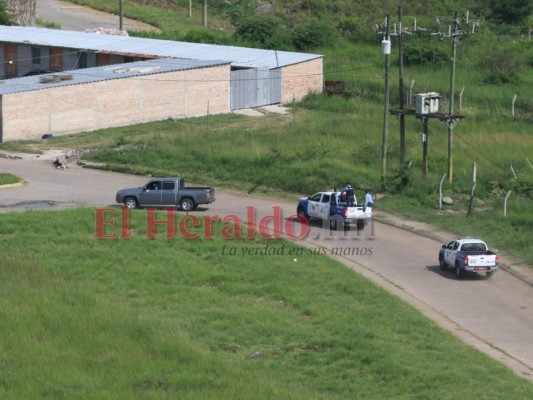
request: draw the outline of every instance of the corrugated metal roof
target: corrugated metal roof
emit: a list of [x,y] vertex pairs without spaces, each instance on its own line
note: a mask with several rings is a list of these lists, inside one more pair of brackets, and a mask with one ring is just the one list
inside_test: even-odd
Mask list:
[[250,48],[182,42],[174,41],[111,35],[73,31],[69,31],[32,27],[26,27],[0,26],[0,42],[25,43],[29,45],[46,46],[81,49],[96,51],[143,54],[156,57],[171,57],[202,60],[220,60],[228,62],[237,67],[251,67],[276,68],[303,62],[322,57],[322,55]]
[[[0,81],[0,95],[39,90],[46,89],[52,87],[73,85],[115,79],[183,70],[200,68],[226,64],[229,65],[229,62],[174,59],[170,58],[168,59],[158,59],[134,62],[125,64],[119,64],[60,72],[48,74],[8,79]],[[41,83],[44,79],[45,83]]]

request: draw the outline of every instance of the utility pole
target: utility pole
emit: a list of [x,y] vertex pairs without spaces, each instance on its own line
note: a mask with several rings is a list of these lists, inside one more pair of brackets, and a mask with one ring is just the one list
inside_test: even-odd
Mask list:
[[[453,26],[453,32],[451,33],[452,45],[452,58],[450,83],[449,104],[449,108],[448,112],[450,116],[454,113],[455,80],[456,59],[457,53],[457,46],[459,38],[459,28],[458,15],[456,11]],[[453,135],[454,121],[450,120],[448,122],[448,181],[451,183],[453,180]]]
[[382,41],[382,47],[385,58],[385,98],[384,117],[383,132],[382,155],[381,178],[381,183],[382,189],[385,189],[385,185],[387,161],[388,132],[389,99],[390,95],[389,80],[390,58],[391,45],[390,38],[390,15],[386,15],[386,35]]
[[203,26],[206,27],[207,27],[207,0],[204,0],[203,11]]
[[119,30],[122,31],[123,31],[123,0],[119,0]]
[[[472,27],[472,32],[464,31],[460,29],[461,21],[468,23],[468,11],[460,20],[456,12],[455,18],[437,17],[438,24],[445,20],[453,22],[448,28],[448,33],[443,33],[439,32],[430,34],[442,37],[451,37],[453,46],[451,62],[452,60],[450,83],[449,108],[448,114],[438,113],[438,102],[435,110],[433,101],[439,99],[441,95],[433,92],[417,95],[417,105],[415,109],[404,109],[403,82],[403,47],[402,34],[405,33],[402,27],[402,14],[401,7],[399,11],[400,17],[400,30],[398,34],[400,46],[400,70],[399,74],[400,82],[400,109],[390,111],[394,115],[400,115],[400,140],[405,133],[404,121],[402,121],[405,115],[412,115],[423,119],[424,126],[423,141],[423,172],[424,176],[428,176],[428,143],[429,135],[427,127],[429,117],[447,122],[448,132],[448,180],[452,183],[453,175],[453,129],[456,122],[464,118],[464,116],[454,114],[455,84],[455,75],[457,52],[457,46],[461,36],[474,32],[475,26],[479,25],[479,21],[474,21]],[[430,110],[417,110],[419,106],[426,107],[422,103],[418,104],[419,99],[431,101],[429,105]],[[412,80],[409,98],[410,100],[412,96],[412,89],[414,82]],[[418,30],[415,23],[414,32]],[[410,101],[409,102],[409,107],[411,107]]]
[[[397,8],[399,8],[399,29],[398,33],[399,47],[399,108],[403,110],[405,106],[404,87],[404,52],[403,37],[402,33],[403,29],[402,18],[403,10],[401,5]],[[400,114],[399,118],[400,128],[400,165],[403,166],[405,159],[405,114]]]
[[422,136],[423,146],[423,175],[425,179],[428,175],[428,142],[429,138],[428,123],[429,118],[427,117],[423,117],[423,125],[424,127]]
[[[387,40],[390,42],[390,36],[398,36],[399,54],[399,101],[400,105],[399,106],[400,110],[404,110],[406,97],[405,95],[404,74],[404,33],[412,34],[412,33],[417,31],[416,20],[414,28],[403,29],[403,10],[402,6],[398,6],[399,21],[398,25],[400,29],[396,30],[396,24],[394,24],[394,31],[391,33],[391,24],[390,17],[388,15],[384,25],[375,25],[375,32],[384,35],[384,41]],[[405,137],[405,116],[403,113],[399,113],[400,131],[400,165],[403,166],[405,159],[406,150]]]
[[[455,121],[452,117],[454,111],[455,89],[455,74],[456,70],[457,48],[460,38],[465,35],[474,33],[476,26],[479,26],[479,20],[472,21],[472,28],[471,32],[466,30],[460,30],[461,22],[463,22],[467,25],[470,23],[469,18],[469,12],[467,11],[460,19],[457,12],[456,12],[451,25],[449,26],[448,33],[440,36],[449,36],[452,41],[452,52],[451,67],[450,82],[449,105],[448,113],[450,117],[447,122],[448,122],[448,180],[451,184],[453,180],[453,132]],[[441,17],[437,17],[437,22],[440,23]],[[448,19],[444,17],[443,20]]]

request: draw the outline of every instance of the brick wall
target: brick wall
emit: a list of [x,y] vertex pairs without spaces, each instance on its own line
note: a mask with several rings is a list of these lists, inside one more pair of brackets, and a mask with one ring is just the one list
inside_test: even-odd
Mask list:
[[55,87],[35,91],[2,95],[2,141],[39,138],[46,133],[60,135],[166,119],[170,117],[189,117],[206,115],[209,107],[209,114],[230,113],[230,107],[230,69],[229,65],[219,66],[109,80],[92,83]]
[[282,68],[281,79],[281,91],[282,95],[281,102],[286,103],[292,102],[293,98],[297,101],[302,100],[307,94],[318,92],[322,92],[323,88],[323,58],[318,58],[316,59],[288,66]]

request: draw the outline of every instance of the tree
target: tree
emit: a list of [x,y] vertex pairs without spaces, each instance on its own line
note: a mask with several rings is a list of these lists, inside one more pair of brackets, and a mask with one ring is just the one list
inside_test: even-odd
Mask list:
[[290,44],[290,37],[286,27],[281,19],[270,15],[264,16],[252,16],[244,18],[238,23],[235,33],[237,37],[246,42],[254,44],[264,48],[271,48],[286,49]]
[[325,19],[311,18],[296,27],[293,41],[295,48],[300,51],[312,50],[320,47],[330,45],[336,40],[337,36],[334,25]]
[[13,23],[11,19],[11,15],[9,11],[7,9],[6,3],[0,1],[0,25],[13,25]]
[[504,23],[514,25],[519,25],[526,21],[529,16],[533,13],[533,2],[530,0],[490,0],[489,3],[492,18],[496,19]]
[[6,8],[10,14],[11,24],[14,24],[24,26],[34,26],[36,19],[36,0],[7,0],[3,1],[0,1],[0,3],[6,3]]

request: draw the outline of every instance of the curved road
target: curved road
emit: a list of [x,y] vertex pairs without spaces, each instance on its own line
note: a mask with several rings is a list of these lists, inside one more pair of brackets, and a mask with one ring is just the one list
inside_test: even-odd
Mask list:
[[[437,255],[441,242],[391,225],[375,222],[372,226],[368,226],[359,237],[340,238],[337,231],[332,238],[329,230],[315,225],[304,240],[297,240],[298,244],[333,257],[410,303],[427,316],[468,343],[511,367],[517,374],[533,381],[533,286],[501,269],[491,280],[476,276],[457,281],[451,271],[442,273],[438,268]],[[0,158],[0,172],[8,172],[26,180],[28,185],[0,188],[0,212],[21,211],[32,207],[41,208],[44,203],[52,204],[51,209],[82,206],[104,207],[114,203],[114,195],[119,188],[142,185],[148,178],[73,166],[64,170],[55,169],[51,162],[39,159],[29,160]],[[252,222],[256,225],[263,216],[273,215],[275,207],[280,207],[283,226],[295,212],[295,204],[255,198],[239,193],[218,190],[216,203],[196,211],[198,215],[220,216],[235,214],[246,222],[247,206],[253,206],[256,214]],[[293,231],[298,234],[300,225],[296,222]],[[283,238],[289,236],[283,231]]]
[[[55,0],[36,0],[36,16],[40,18],[44,21],[57,23],[65,30],[83,31],[87,29],[91,30],[96,28],[119,29],[120,22],[118,15],[113,15],[65,1]],[[126,18],[123,18],[123,29],[131,31],[141,31],[146,30],[153,31],[157,31],[158,29],[142,22]]]

